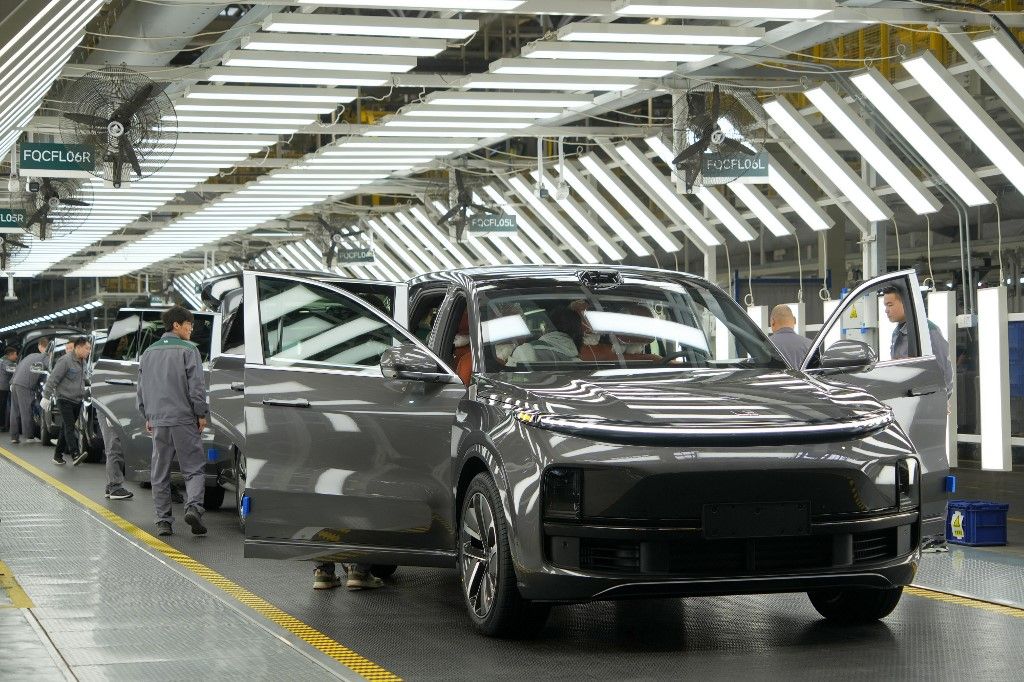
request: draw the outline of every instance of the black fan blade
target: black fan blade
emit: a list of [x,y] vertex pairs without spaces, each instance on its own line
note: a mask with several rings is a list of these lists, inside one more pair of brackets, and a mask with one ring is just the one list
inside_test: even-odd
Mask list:
[[692,120],[698,117],[703,117],[706,113],[706,100],[703,96],[699,96],[695,94],[687,94],[686,97],[688,118]]
[[26,244],[12,236],[8,235],[4,240],[5,244],[21,248],[27,248]]
[[24,225],[24,229],[28,229],[34,224],[39,223],[45,230],[45,223],[49,208],[48,204],[44,202],[42,206],[28,219]]
[[87,207],[91,205],[90,204],[82,200],[70,198],[61,198],[59,202],[63,205],[83,207]]
[[465,189],[462,171],[455,170],[455,179],[457,188],[460,193]]
[[315,217],[322,227],[330,234],[333,228],[322,216],[318,215]]
[[462,206],[458,205],[452,207],[446,214],[440,218],[439,223],[444,224],[450,221],[454,216],[458,214]]
[[63,112],[63,117],[76,122],[91,126],[100,130],[106,130],[108,123],[108,121],[100,117],[76,112]]
[[747,155],[753,155],[756,153],[741,143],[730,138],[725,138],[719,147],[724,150]]
[[5,247],[4,249],[0,249],[0,270],[6,271],[8,259],[10,254]]
[[112,183],[115,188],[120,188],[122,184],[123,168],[123,160],[119,152],[119,154],[113,156],[111,160],[113,176]]
[[54,196],[57,196],[57,192],[53,188],[50,178],[42,178],[40,182],[40,192],[43,197],[43,202],[46,203],[48,199]]
[[711,100],[712,100],[711,113],[711,121],[712,125],[716,125],[719,118],[721,100],[720,97],[720,90],[719,85],[715,84],[713,88]]
[[490,215],[497,215],[501,213],[492,207],[476,204],[470,204],[469,207],[476,211],[486,213]]
[[134,95],[132,99],[126,102],[119,107],[114,114],[112,120],[118,121],[127,126],[130,120],[151,96],[155,87],[155,83],[147,83]]
[[119,151],[127,160],[138,177],[142,178],[142,169],[138,157],[127,136],[122,136],[119,141]]
[[685,149],[673,159],[673,165],[677,167],[684,162],[691,158],[697,158],[706,151],[710,143],[710,134],[702,135],[703,136]]
[[326,267],[331,268],[334,260],[336,256],[336,249],[333,244],[328,250],[326,260]]

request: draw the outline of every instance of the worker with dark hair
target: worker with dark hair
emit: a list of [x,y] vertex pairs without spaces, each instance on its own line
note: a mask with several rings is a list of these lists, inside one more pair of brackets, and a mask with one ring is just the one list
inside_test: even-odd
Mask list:
[[34,436],[35,427],[32,416],[35,389],[38,385],[39,378],[49,345],[49,339],[45,337],[40,337],[37,342],[37,352],[26,354],[19,362],[11,381],[12,401],[11,424],[10,430],[12,443],[16,444],[20,442],[20,438],[23,434],[27,442],[40,442],[39,438]]
[[[883,302],[885,312],[889,320],[897,325],[892,334],[890,350],[892,359],[899,359],[921,355],[919,349],[911,349],[910,331],[908,328],[903,293],[899,288],[890,286],[883,291]],[[953,372],[949,357],[949,347],[948,343],[937,326],[929,320],[927,321],[932,350],[943,376],[947,398],[952,397],[953,387]]]
[[180,306],[173,306],[161,315],[166,332],[142,354],[140,359],[137,392],[137,407],[146,420],[146,428],[153,436],[151,479],[158,534],[164,536],[172,535],[171,478],[171,462],[176,458],[185,481],[186,493],[186,508],[184,519],[195,535],[203,535],[208,531],[202,522],[205,485],[205,455],[201,435],[206,426],[209,411],[200,351],[190,340],[194,322],[193,313]]
[[0,431],[7,432],[10,427],[11,405],[11,380],[17,368],[17,349],[12,346],[5,347],[4,358],[0,362]]
[[580,360],[580,347],[583,343],[584,329],[581,315],[571,307],[559,307],[549,312],[548,317],[552,327],[537,340],[517,346],[509,358],[506,366],[513,367],[523,363],[528,364],[534,362],[556,362],[563,361],[572,362]]
[[71,352],[65,353],[57,362],[44,385],[40,406],[44,412],[49,410],[54,398],[61,417],[61,426],[55,447],[53,462],[63,466],[65,453],[71,458],[74,465],[78,465],[88,453],[87,449],[80,450],[75,428],[79,417],[85,395],[85,361],[91,351],[91,341],[85,337],[79,337],[68,343],[73,343]]

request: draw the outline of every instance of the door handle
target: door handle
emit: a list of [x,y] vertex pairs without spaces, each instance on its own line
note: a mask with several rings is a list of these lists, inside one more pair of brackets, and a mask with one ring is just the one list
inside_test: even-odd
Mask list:
[[906,391],[906,397],[920,397],[936,393],[938,389],[934,387],[929,387],[922,389],[917,389],[911,388]]
[[262,400],[262,405],[267,405],[302,408],[310,408],[310,403],[306,398],[290,399],[285,399],[271,398]]
[[127,379],[109,379],[105,382],[109,384],[120,385],[136,385],[135,381]]
[[244,382],[239,382],[237,381],[230,384],[230,389],[234,391],[243,392],[245,387]]

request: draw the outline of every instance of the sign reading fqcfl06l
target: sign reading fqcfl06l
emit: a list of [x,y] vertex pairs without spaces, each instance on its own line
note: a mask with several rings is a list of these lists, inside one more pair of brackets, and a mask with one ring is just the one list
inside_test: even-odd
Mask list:
[[41,177],[88,177],[96,167],[95,150],[85,145],[70,145],[55,143],[22,143],[19,149],[19,173],[24,176]]
[[495,233],[514,233],[518,232],[517,215],[476,215],[470,217],[468,226],[470,233],[492,234]]
[[24,212],[18,209],[0,207],[0,233],[21,233],[26,217]]
[[769,177],[769,154],[763,153],[731,154],[714,153],[704,155],[702,159],[701,175],[705,181],[727,183],[736,180],[749,183],[766,182]]

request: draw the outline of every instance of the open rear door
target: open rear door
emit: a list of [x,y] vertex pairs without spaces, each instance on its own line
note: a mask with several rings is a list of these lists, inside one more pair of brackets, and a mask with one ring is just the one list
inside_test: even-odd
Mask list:
[[[933,353],[927,317],[916,274],[910,270],[887,274],[868,281],[853,290],[826,320],[801,368],[810,375],[830,381],[839,381],[859,387],[891,407],[898,422],[914,444],[922,463],[921,482],[923,535],[943,533],[945,518],[945,477],[948,473],[945,438],[947,409],[946,379]],[[841,340],[861,341],[881,351],[878,360],[866,366],[847,369],[821,369],[821,358],[830,346]],[[905,317],[902,325],[888,321],[881,304],[885,291],[898,293]],[[893,338],[899,339],[894,354]]]

